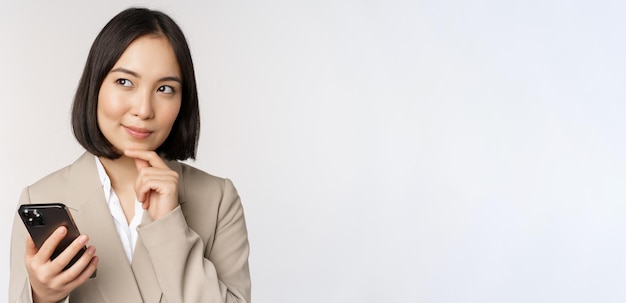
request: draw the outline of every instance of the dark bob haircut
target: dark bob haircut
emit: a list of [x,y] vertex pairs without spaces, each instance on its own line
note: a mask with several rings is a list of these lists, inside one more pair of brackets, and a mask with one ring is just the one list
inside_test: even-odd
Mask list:
[[85,67],[76,92],[72,110],[72,125],[74,134],[79,143],[88,151],[95,155],[115,160],[121,156],[104,136],[98,126],[97,115],[98,95],[102,84],[105,78],[131,42],[140,37],[153,34],[162,35],[168,39],[174,51],[182,76],[182,89],[181,108],[169,135],[156,151],[160,156],[168,160],[178,160],[195,159],[196,151],[200,129],[199,107],[194,69],[190,51],[184,35],[178,25],[168,16],[164,13],[143,8],[130,8],[121,12],[108,22],[96,38],[90,50]]

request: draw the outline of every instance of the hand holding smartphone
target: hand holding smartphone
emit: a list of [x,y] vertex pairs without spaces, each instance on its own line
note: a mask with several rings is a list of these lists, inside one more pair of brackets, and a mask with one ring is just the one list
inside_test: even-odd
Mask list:
[[[60,226],[65,226],[67,230],[66,236],[58,245],[51,256],[51,260],[55,259],[61,253],[81,234],[72,218],[71,214],[65,205],[61,203],[51,203],[49,204],[26,204],[20,205],[18,212],[37,248],[39,249],[52,233]],[[86,251],[86,247],[83,247],[72,259],[64,269],[65,270],[72,266]],[[96,276],[96,272],[90,277],[92,278]]]

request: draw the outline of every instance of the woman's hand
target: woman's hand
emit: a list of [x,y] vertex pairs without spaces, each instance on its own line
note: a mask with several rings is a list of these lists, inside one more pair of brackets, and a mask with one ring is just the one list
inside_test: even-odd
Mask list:
[[87,235],[81,235],[76,239],[60,254],[53,260],[50,259],[55,249],[67,233],[67,229],[63,226],[56,229],[54,233],[44,242],[40,249],[37,249],[31,237],[29,235],[26,241],[26,248],[25,261],[33,296],[33,301],[38,303],[43,302],[56,302],[68,296],[72,290],[79,286],[89,279],[96,269],[98,261],[98,257],[94,256],[95,250],[93,246],[88,247],[86,252],[71,267],[64,271],[63,270],[69,263],[74,256],[84,247],[88,240]]
[[142,207],[148,211],[148,213],[153,220],[157,220],[170,212],[178,206],[178,174],[169,168],[156,152],[152,151],[128,150],[123,153],[129,157],[134,158],[138,173],[135,185],[135,190],[138,201],[142,202]]

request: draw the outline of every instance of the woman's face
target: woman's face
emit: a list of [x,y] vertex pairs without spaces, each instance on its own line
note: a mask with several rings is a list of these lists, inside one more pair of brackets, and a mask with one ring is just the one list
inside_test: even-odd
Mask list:
[[167,38],[161,35],[147,35],[138,38],[129,45],[104,80],[99,91],[97,111],[98,126],[105,137],[119,153],[129,149],[147,150],[154,151],[163,143],[169,134],[180,109],[181,104],[182,84],[181,72],[174,52]]

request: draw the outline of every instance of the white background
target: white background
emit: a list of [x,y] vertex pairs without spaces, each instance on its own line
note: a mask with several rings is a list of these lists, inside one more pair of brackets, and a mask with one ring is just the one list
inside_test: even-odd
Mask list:
[[[196,64],[203,123],[198,159],[194,165],[214,174],[232,179],[242,195],[249,229],[254,302],[626,302],[626,118],[626,25],[624,1],[495,1],[427,0],[421,1],[289,0],[231,1],[159,1],[148,6],[168,12],[186,32]],[[104,24],[131,1],[73,1],[4,2],[0,11],[0,130],[2,138],[0,184],[1,217],[0,285],[8,285],[9,238],[20,189],[72,161],[83,152],[70,133],[70,106],[90,45]],[[2,286],[0,298],[6,297],[7,286]]]

